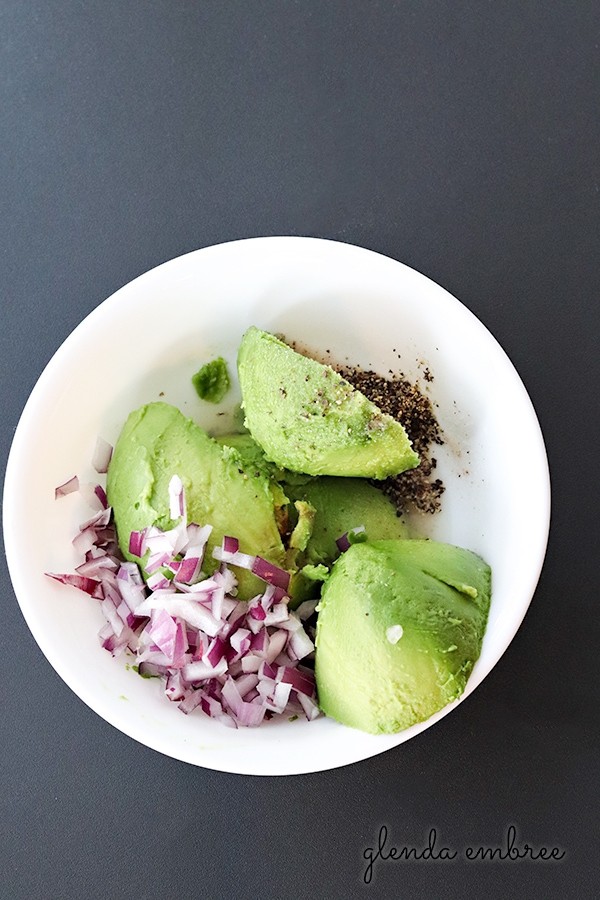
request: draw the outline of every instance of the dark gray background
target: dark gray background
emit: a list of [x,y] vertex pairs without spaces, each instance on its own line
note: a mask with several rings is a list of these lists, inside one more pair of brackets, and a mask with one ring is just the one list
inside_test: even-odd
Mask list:
[[[571,2],[390,2],[323,0],[254,2],[3,0],[0,4],[0,270],[3,461],[25,400],[47,361],[76,324],[114,290],[149,268],[194,248],[250,235],[307,234],[350,241],[398,258],[443,284],[477,314],[506,348],[529,389],[545,433],[553,477],[553,524],[547,561],[532,607],[508,652],[475,695],[435,728],[380,758],[330,773],[286,779],[236,777],[193,768],[139,746],[100,720],[60,681],[38,650],[20,614],[6,570],[2,570],[0,894],[3,898],[257,898],[444,897],[585,898],[599,895],[595,814],[598,797],[597,661],[599,644],[597,574],[598,225],[598,56],[600,21],[595,0]],[[516,823],[523,841],[567,849],[562,863],[379,863],[371,886],[363,886],[364,854],[385,822],[393,844],[422,844],[431,826],[450,847],[500,842],[508,824]],[[110,364],[110,348],[99,347],[97,364]]]

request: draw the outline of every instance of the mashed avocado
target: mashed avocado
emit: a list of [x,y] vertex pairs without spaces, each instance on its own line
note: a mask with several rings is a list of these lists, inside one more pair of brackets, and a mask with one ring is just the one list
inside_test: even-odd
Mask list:
[[353,545],[338,559],[323,591],[317,625],[316,676],[320,708],[339,722],[372,733],[394,733],[422,721],[461,695],[480,651],[490,603],[490,568],[481,558],[466,550],[430,540],[382,541]]
[[271,334],[252,327],[245,333],[238,354],[238,369],[247,427],[268,458],[280,466],[309,475],[355,476],[381,479],[418,466],[419,460],[402,425],[384,413],[331,368],[298,353]]

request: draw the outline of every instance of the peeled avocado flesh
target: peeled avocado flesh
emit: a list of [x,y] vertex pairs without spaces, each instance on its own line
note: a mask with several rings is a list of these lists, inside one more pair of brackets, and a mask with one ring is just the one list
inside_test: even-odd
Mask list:
[[[339,722],[372,733],[394,733],[426,719],[462,694],[469,675],[479,655],[489,610],[491,573],[488,565],[474,553],[451,545],[425,540],[368,542],[351,546],[336,562],[320,600],[316,644],[316,681],[321,709]],[[402,633],[397,643],[389,642],[388,631],[393,638]]]
[[243,336],[238,355],[238,368],[247,428],[270,460],[290,470],[312,475],[353,476],[381,479],[418,466],[419,460],[402,425],[385,414],[330,367],[301,355],[271,334],[252,327]]
[[311,537],[306,550],[306,562],[316,565],[323,563],[329,565],[340,554],[335,540],[352,528],[364,525],[368,540],[401,539],[408,537],[408,527],[398,515],[392,503],[377,487],[357,478],[320,477],[300,486],[285,486],[286,493],[296,501],[306,501],[316,509]]
[[[213,525],[205,559],[211,561],[213,547],[220,544],[225,534],[239,538],[241,551],[261,556],[278,565],[284,563],[284,549],[277,526],[269,478],[262,476],[256,477],[254,470],[246,472],[240,454],[233,448],[221,446],[176,408],[166,403],[157,402],[146,405],[131,413],[115,446],[107,477],[108,500],[113,509],[120,549],[128,559],[139,562],[128,550],[130,533],[152,525],[167,529],[177,524],[170,519],[168,485],[173,474],[178,474],[184,485],[189,522]],[[265,584],[247,571],[236,569],[240,599],[247,599],[262,591]]]

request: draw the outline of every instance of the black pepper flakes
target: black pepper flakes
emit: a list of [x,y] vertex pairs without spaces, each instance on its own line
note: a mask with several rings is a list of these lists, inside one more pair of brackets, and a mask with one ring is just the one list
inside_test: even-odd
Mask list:
[[[343,377],[387,414],[401,422],[421,460],[420,465],[416,468],[385,480],[372,482],[387,494],[395,505],[399,515],[411,507],[423,512],[433,513],[439,510],[444,486],[441,480],[432,478],[437,464],[436,459],[431,454],[434,446],[444,444],[442,434],[429,399],[420,389],[402,376],[384,377],[372,371],[367,371],[356,368],[341,367],[337,369]],[[425,374],[426,381],[434,380],[428,368]]]

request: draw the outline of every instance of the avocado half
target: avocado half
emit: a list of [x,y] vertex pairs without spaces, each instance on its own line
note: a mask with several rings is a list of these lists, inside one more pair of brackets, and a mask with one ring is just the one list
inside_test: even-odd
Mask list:
[[321,709],[339,722],[372,733],[395,733],[426,719],[461,695],[480,652],[490,604],[491,574],[489,566],[474,553],[451,545],[425,540],[404,540],[354,544],[338,559],[324,588],[319,607],[316,643],[316,681]]
[[274,336],[252,326],[244,335],[238,353],[238,367],[246,426],[269,460],[290,470],[312,475],[351,476],[381,479],[415,467],[420,462],[402,425],[383,412],[330,367],[300,354]]

